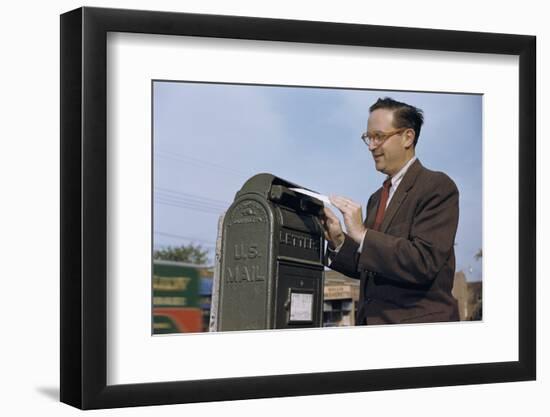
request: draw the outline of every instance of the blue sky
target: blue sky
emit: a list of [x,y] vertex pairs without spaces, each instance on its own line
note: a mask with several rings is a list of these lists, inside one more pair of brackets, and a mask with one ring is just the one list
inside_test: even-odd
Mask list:
[[338,89],[333,88],[293,87],[173,82],[155,81],[154,89],[154,247],[175,246],[192,242],[213,250],[216,238],[218,217],[233,200],[235,194],[249,177],[261,172],[267,172],[321,193],[343,195],[365,205],[369,196],[381,186],[385,176],[376,171],[370,153],[359,137],[367,125],[369,106],[380,97],[388,96],[420,108],[424,111],[425,121],[416,149],[416,155],[427,168],[446,172],[457,184],[460,194],[460,217],[456,240],[457,270],[463,270],[470,281],[482,279],[481,262],[473,258],[482,244],[482,95]]

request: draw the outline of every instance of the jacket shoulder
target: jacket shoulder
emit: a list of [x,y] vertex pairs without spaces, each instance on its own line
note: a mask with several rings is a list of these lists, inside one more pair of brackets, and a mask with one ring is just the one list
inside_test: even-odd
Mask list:
[[451,190],[458,193],[458,188],[454,180],[445,173],[441,171],[436,171],[423,167],[420,173],[420,179],[422,183],[428,186],[440,188],[441,187]]

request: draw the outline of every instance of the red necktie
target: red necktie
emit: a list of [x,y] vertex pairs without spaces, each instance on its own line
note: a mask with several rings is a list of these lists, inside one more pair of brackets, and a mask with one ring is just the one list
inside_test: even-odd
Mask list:
[[376,213],[375,222],[373,226],[373,230],[379,230],[384,218],[385,208],[386,210],[387,201],[389,197],[389,191],[391,184],[391,179],[386,179],[383,184],[383,189],[381,194],[381,198]]

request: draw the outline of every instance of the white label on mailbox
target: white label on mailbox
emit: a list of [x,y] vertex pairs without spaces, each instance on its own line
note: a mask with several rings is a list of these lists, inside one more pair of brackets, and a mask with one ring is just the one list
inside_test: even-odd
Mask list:
[[301,293],[291,293],[290,314],[290,321],[313,321],[313,316],[312,314],[313,310],[313,294]]

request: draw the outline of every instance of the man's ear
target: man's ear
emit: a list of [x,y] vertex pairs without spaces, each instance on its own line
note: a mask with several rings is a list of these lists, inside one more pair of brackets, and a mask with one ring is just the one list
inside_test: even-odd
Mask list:
[[404,132],[405,134],[405,140],[404,144],[407,149],[411,147],[413,147],[416,134],[415,133],[414,129],[410,128]]

